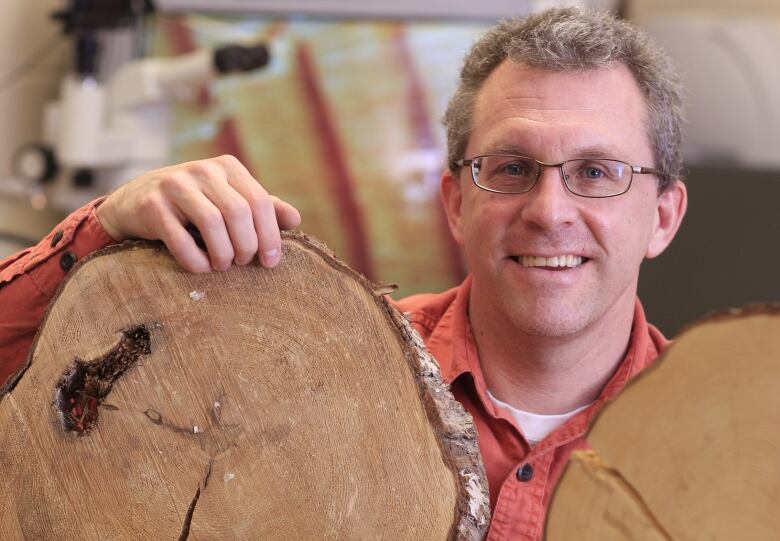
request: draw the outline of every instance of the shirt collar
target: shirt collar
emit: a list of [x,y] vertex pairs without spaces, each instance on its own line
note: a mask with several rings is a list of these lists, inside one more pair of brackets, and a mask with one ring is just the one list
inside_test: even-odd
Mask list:
[[470,274],[462,283],[457,292],[454,300],[449,306],[437,323],[427,342],[426,347],[440,364],[443,380],[450,385],[464,373],[477,372],[481,376],[475,345],[468,318],[468,305],[472,279]]

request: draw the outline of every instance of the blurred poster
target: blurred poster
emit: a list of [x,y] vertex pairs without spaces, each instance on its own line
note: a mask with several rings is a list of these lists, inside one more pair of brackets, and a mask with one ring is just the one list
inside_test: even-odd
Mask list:
[[419,22],[251,18],[214,15],[160,16],[151,40],[154,54],[166,56],[184,53],[201,46],[233,42],[270,42],[273,59],[267,68],[250,74],[224,78],[202,91],[198,99],[178,106],[175,111],[174,151],[177,162],[229,153],[237,156],[270,192],[297,205],[303,215],[302,230],[324,240],[339,257],[373,280],[399,283],[397,296],[442,290],[458,283],[465,273],[459,250],[452,240],[438,200],[438,180],[445,163],[445,136],[439,121],[454,87],[464,52],[487,24]]

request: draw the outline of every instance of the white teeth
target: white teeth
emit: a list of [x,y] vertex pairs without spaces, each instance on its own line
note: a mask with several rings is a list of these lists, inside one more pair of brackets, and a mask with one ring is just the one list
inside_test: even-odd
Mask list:
[[573,255],[562,255],[558,256],[549,257],[535,256],[521,256],[521,264],[526,267],[552,267],[550,268],[563,267],[573,268],[582,264],[582,257]]

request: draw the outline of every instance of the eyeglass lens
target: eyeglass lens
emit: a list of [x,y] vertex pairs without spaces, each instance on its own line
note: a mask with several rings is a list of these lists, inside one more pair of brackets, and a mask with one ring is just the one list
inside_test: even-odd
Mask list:
[[[623,193],[631,183],[632,175],[631,167],[627,164],[619,161],[603,159],[578,159],[565,162],[562,167],[565,182],[570,191],[576,194],[588,197],[603,197]],[[511,156],[492,155],[475,158],[472,169],[475,182],[483,188],[504,193],[522,193],[532,190],[541,174],[542,165],[530,158]]]

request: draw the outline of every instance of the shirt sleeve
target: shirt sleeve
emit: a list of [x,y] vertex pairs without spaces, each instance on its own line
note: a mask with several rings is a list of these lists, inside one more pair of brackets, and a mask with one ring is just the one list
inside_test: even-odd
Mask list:
[[96,250],[116,243],[98,221],[94,210],[103,202],[103,197],[88,204],[71,214],[35,246],[12,255],[0,262],[0,397],[11,387],[24,367],[28,353],[38,328],[42,323],[48,304],[69,271],[78,260]]

